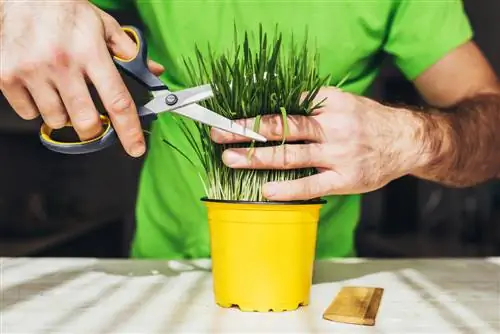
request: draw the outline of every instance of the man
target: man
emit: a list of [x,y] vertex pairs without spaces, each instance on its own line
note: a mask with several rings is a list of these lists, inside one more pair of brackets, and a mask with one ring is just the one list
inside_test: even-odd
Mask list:
[[[353,233],[359,218],[361,193],[379,188],[396,178],[409,174],[453,186],[468,186],[493,178],[499,174],[500,150],[498,131],[500,127],[500,92],[495,74],[472,40],[472,32],[460,0],[430,2],[386,0],[365,2],[337,1],[309,1],[284,3],[272,1],[142,1],[94,0],[103,9],[136,8],[146,24],[150,56],[164,65],[167,70],[161,77],[174,90],[185,87],[187,75],[181,62],[182,56],[193,56],[194,44],[205,45],[209,42],[215,51],[224,51],[232,45],[234,21],[240,31],[256,29],[261,22],[267,31],[274,31],[276,22],[288,40],[292,31],[298,39],[302,37],[307,25],[319,48],[322,74],[331,74],[333,84],[349,72],[351,76],[341,91],[325,86],[318,98],[327,97],[326,105],[311,119],[299,118],[288,140],[307,140],[310,144],[279,149],[265,148],[256,150],[257,159],[247,163],[241,150],[227,151],[224,156],[225,163],[235,168],[284,168],[309,166],[318,167],[320,173],[307,179],[266,185],[262,191],[271,200],[305,199],[324,195],[329,203],[322,209],[316,258],[342,257],[354,254]],[[145,150],[144,140],[131,98],[112,63],[108,50],[122,57],[132,56],[136,49],[113,18],[84,0],[55,3],[41,0],[36,3],[21,4],[7,0],[2,3],[1,89],[18,114],[28,120],[40,114],[48,124],[57,128],[70,119],[82,139],[91,138],[100,130],[97,113],[85,85],[85,78],[96,86],[125,149],[131,156],[141,156]],[[210,256],[206,212],[199,199],[204,193],[198,178],[186,161],[161,142],[164,137],[192,157],[192,149],[169,115],[163,115],[153,125],[149,151],[141,176],[137,212],[137,227],[132,254],[137,257],[180,258],[206,257]],[[382,51],[392,55],[397,65],[432,107],[427,109],[387,107],[361,96],[376,77]],[[281,136],[280,121],[271,117],[264,121],[261,132],[271,139]],[[240,139],[213,131],[213,141],[226,142]],[[150,69],[159,75],[164,70],[160,65],[150,62]]]

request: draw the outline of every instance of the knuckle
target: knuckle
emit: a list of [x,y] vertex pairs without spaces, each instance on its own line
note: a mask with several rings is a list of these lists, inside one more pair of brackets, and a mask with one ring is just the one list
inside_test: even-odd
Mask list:
[[[234,123],[238,123],[237,124],[247,128],[253,129],[255,125],[255,119],[238,119],[234,121],[236,122]],[[226,133],[225,131],[224,133]]]
[[344,114],[336,115],[335,119],[331,126],[337,135],[341,136],[346,138],[344,139],[357,140],[362,134],[363,127],[362,129],[361,121],[359,117],[350,113],[346,113]]
[[83,106],[77,106],[72,108],[70,112],[73,119],[78,122],[83,123],[93,123],[97,122],[98,118],[98,116],[95,111],[85,105],[81,105]]
[[67,121],[67,120],[66,116],[62,115],[57,115],[59,116],[54,116],[46,117],[45,121],[51,128],[58,129],[62,128],[66,125]]
[[63,127],[66,125],[67,121],[67,115],[61,111],[61,109],[47,107],[41,110],[41,111],[44,121],[52,128],[58,129]]
[[283,123],[282,117],[281,117],[277,115],[271,115],[263,117],[263,124],[266,124],[268,128],[268,131],[272,137],[277,137],[282,136],[283,132],[283,126],[282,121]]
[[73,121],[74,125],[74,127],[83,132],[90,132],[95,130],[99,128],[99,120],[96,114],[94,118],[91,114],[95,114],[91,112],[87,112],[84,114],[89,115],[84,118],[80,118]]
[[18,75],[22,77],[29,76],[30,76],[38,71],[40,67],[40,61],[28,59],[19,62],[17,69]]
[[3,70],[1,71],[0,72],[0,89],[4,89],[14,85],[18,82],[18,78],[14,71],[8,70]]
[[297,166],[300,160],[299,155],[301,155],[301,152],[292,148],[291,146],[285,145],[283,149],[285,150],[285,152],[283,162],[283,166],[286,170],[287,169],[293,168]]
[[11,69],[2,69],[1,80],[4,85],[14,84],[18,82],[23,80],[24,78],[31,77],[41,70],[42,65],[43,67],[43,62],[41,58],[33,59],[18,59]]
[[56,105],[50,105],[52,106],[48,106],[41,110],[44,120],[50,127],[57,129],[61,128],[65,126],[67,122],[67,115],[63,112],[61,108]]
[[311,121],[312,117],[300,115],[296,116],[293,116],[293,118],[289,118],[289,123],[292,119],[295,124],[298,127],[306,129],[311,127],[313,125]]
[[340,89],[334,86],[329,86],[327,87],[326,88],[326,93],[329,94],[334,94],[340,92],[341,92]]
[[141,127],[137,124],[138,125],[132,124],[136,126],[122,127],[123,128],[118,127],[116,132],[121,132],[124,136],[127,139],[134,140],[136,141],[142,138],[142,131]]
[[82,131],[90,131],[97,128],[99,125],[99,118],[96,112],[89,104],[86,100],[78,97],[74,97],[71,101],[69,111],[71,115],[72,121],[75,127]]
[[353,95],[349,93],[341,92],[336,92],[337,96],[335,98],[335,104],[338,109],[338,110],[342,110],[345,114],[345,112],[350,112],[354,110],[355,110],[357,103],[357,98]]
[[212,128],[210,131],[210,135],[212,140],[216,143],[221,144],[226,140],[230,140],[235,138],[236,137],[231,135],[231,136],[224,133],[222,131],[215,128]]
[[67,52],[66,48],[58,46],[52,46],[47,52],[43,62],[47,67],[51,69],[55,69],[66,68],[70,66],[71,58],[69,52]]
[[111,100],[107,108],[110,113],[117,114],[121,114],[125,113],[129,111],[133,104],[133,101],[131,97],[125,92],[121,92],[117,94]]
[[88,61],[93,55],[96,51],[96,47],[99,43],[96,38],[87,36],[82,36],[78,41],[78,43],[74,44],[71,49],[68,53],[74,58],[81,62]]
[[89,100],[77,94],[73,93],[72,94],[68,94],[67,101],[69,108],[74,115],[78,117],[86,117],[87,110],[91,107]]
[[113,29],[114,32],[119,32],[121,29],[119,24],[118,21],[113,18],[114,17],[104,12],[101,15],[100,20],[101,18],[102,22],[107,29]]
[[329,147],[328,145],[318,144],[310,144],[306,146],[308,146],[308,150],[307,155],[309,163],[309,166],[313,166],[312,160],[313,156],[316,164],[314,167],[322,167],[327,166],[329,165],[328,161],[330,156],[331,156],[331,152],[329,155]]

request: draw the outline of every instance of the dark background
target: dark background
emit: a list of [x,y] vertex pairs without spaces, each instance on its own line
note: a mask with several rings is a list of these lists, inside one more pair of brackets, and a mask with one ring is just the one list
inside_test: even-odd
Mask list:
[[[139,173],[143,160],[126,157],[119,145],[100,153],[84,156],[67,156],[51,152],[42,147],[38,139],[39,120],[29,122],[20,120],[0,94],[0,256],[72,256],[127,257],[130,238],[133,233],[135,199]],[[362,218],[357,235],[358,256],[375,257],[422,257],[489,256],[500,255],[500,184],[494,182],[466,189],[452,189],[408,177],[394,181],[383,189],[364,196]],[[465,5],[476,33],[475,39],[496,70],[500,74],[500,43],[496,37],[500,24],[495,17],[495,13],[500,13],[500,1],[466,0]],[[419,98],[412,87],[388,61],[372,90],[371,97],[391,102],[419,103]],[[135,18],[128,13],[116,13],[122,24],[138,24]],[[144,95],[137,85],[125,79],[138,102]]]

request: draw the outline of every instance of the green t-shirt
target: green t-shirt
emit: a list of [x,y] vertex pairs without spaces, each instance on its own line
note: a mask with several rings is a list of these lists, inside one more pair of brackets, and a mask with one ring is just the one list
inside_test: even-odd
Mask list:
[[[377,76],[382,52],[392,55],[396,64],[408,79],[413,79],[449,52],[472,37],[472,31],[460,0],[424,1],[413,0],[345,1],[330,1],[318,0],[281,2],[275,1],[237,1],[221,0],[215,1],[175,0],[155,1],[93,0],[104,9],[128,8],[138,11],[146,27],[145,36],[148,41],[150,57],[164,65],[167,71],[162,77],[172,90],[186,88],[187,76],[182,60],[184,56],[194,56],[194,43],[203,46],[209,42],[214,50],[223,52],[232,47],[235,21],[239,30],[257,30],[260,23],[272,35],[277,24],[284,36],[285,44],[292,31],[297,40],[303,36],[306,27],[319,48],[321,62],[320,73],[331,75],[333,84],[350,72],[350,78],[344,86],[345,90],[362,95]],[[138,257],[172,259],[189,258],[206,258],[210,256],[209,237],[206,210],[200,198],[204,196],[204,190],[196,171],[185,159],[161,141],[166,138],[195,160],[194,152],[169,114],[164,114],[154,123],[150,137],[148,154],[141,174],[136,216],[137,226],[131,254]],[[321,212],[316,257],[325,258],[350,256],[354,254],[354,232],[360,216],[360,196],[355,194],[348,196],[331,196]]]

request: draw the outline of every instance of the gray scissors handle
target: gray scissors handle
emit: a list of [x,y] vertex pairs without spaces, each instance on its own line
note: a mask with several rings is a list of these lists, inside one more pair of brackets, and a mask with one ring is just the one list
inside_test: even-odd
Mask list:
[[[150,72],[147,63],[147,44],[140,30],[132,26],[125,26],[121,29],[132,37],[137,47],[135,56],[129,59],[123,59],[113,55],[113,60],[116,66],[145,87],[150,91],[155,92],[163,90],[168,91],[168,87],[156,76]],[[64,142],[53,139],[54,130],[44,123],[41,125],[39,137],[42,143],[45,147],[53,151],[65,154],[81,154],[92,153],[106,148],[117,142],[117,136],[108,117],[104,115],[99,115],[103,126],[103,132],[96,138],[86,141]],[[141,121],[150,120],[149,113],[140,107],[138,111]],[[73,127],[69,122],[65,127]]]

